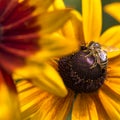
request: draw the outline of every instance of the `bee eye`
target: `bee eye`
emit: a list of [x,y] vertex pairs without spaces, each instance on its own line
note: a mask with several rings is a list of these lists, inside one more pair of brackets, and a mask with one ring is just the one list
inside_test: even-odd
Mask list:
[[98,43],[91,41],[88,46],[88,48],[101,48],[101,45]]
[[95,47],[97,48],[101,48],[101,45],[99,43],[95,43]]

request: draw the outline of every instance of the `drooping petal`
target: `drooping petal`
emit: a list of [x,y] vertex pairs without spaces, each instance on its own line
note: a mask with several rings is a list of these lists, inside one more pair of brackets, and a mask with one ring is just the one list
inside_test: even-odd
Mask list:
[[74,93],[71,91],[69,91],[68,95],[66,97],[62,98],[56,97],[58,96],[49,95],[39,103],[40,105],[40,106],[39,110],[33,118],[32,120],[65,120],[69,112],[72,105],[72,104],[74,97]]
[[74,103],[73,109],[72,112],[72,120],[98,120],[98,116],[95,104],[93,100],[91,99],[89,95],[83,94],[79,94],[81,95],[78,95]]
[[20,113],[18,100],[17,96],[17,92],[15,86],[13,82],[13,79],[11,77],[11,75],[10,75],[4,71],[0,69],[0,120],[20,120]]
[[102,15],[101,4],[101,0],[82,0],[82,9],[83,23],[83,27],[85,39],[86,42],[88,43],[93,40],[95,41],[100,35],[102,24]]
[[120,7],[120,2],[115,2],[110,4],[109,4],[104,7],[104,11],[109,14],[117,20],[118,20],[119,23],[120,21],[120,13],[119,15]]
[[42,63],[40,64],[32,63],[28,64],[30,65],[26,65],[26,66],[19,69],[16,69],[14,72],[13,77],[16,79],[24,78],[29,79],[37,86],[39,86],[41,89],[46,90],[49,92],[62,97],[66,96],[67,92],[66,87],[65,87],[63,82],[57,71],[51,66],[50,65],[45,63],[46,64]]
[[119,37],[120,33],[120,26],[118,25],[119,26],[114,26],[110,28],[102,34],[99,40],[100,44],[104,47],[105,47],[105,49],[108,53],[108,58],[110,58],[120,55],[120,41]]
[[99,92],[99,97],[104,107],[104,108],[108,114],[108,116],[109,116],[111,120],[114,119],[119,120],[120,118],[120,95],[119,95],[113,91],[108,87],[104,85],[103,87]]

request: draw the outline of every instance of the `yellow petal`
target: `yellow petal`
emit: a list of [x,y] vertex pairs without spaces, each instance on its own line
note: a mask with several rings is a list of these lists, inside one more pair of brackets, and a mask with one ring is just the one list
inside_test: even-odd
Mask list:
[[101,0],[82,0],[82,7],[83,23],[83,28],[84,32],[85,40],[87,43],[93,40],[96,40],[99,36],[101,31],[102,23],[102,15],[101,4]]
[[120,55],[120,41],[119,37],[120,33],[120,26],[118,25],[119,26],[114,26],[110,28],[102,34],[102,35],[99,40],[100,43],[105,49],[108,53],[108,58],[116,57],[116,56]]
[[[111,88],[112,90],[120,95],[120,76],[119,72],[115,73],[111,73],[113,72],[111,71],[109,72],[112,74],[114,75],[112,75],[108,74],[108,77],[106,81],[105,80],[105,84]],[[118,76],[116,76],[113,74],[118,74]]]
[[105,81],[107,84],[107,81],[109,85],[109,83],[113,84],[117,84],[120,85],[120,81],[118,76],[118,78],[110,77],[108,76],[107,80]]
[[108,115],[110,118],[111,120],[115,119],[113,120],[119,120],[120,118],[120,95],[117,94],[108,87],[107,86],[103,86],[102,90],[99,91],[99,97],[104,107],[104,108],[108,114]]
[[65,8],[65,4],[64,4],[63,0],[55,0],[53,4],[54,9],[64,9]]
[[53,54],[52,56],[57,57],[69,54],[74,52],[79,48],[78,41],[78,40],[71,38],[67,38],[63,36],[60,35],[60,34],[54,33],[56,34],[53,34],[49,36],[44,36],[40,42],[40,45],[44,47],[41,47],[44,49],[42,50],[47,50]]
[[107,76],[107,80],[105,82],[106,85],[108,86],[114,91],[119,94],[120,94],[120,69],[119,65],[120,67],[120,62],[118,58],[118,60],[119,62],[114,64],[114,63],[112,62],[116,62],[114,61],[110,62],[113,63],[113,64],[109,65]]
[[98,120],[98,117],[96,107],[94,102],[90,97],[88,94],[80,94],[82,95],[78,95],[74,103],[73,109],[72,112],[72,120]]
[[114,92],[120,95],[120,84],[113,83],[107,82],[105,82],[105,86],[106,85],[111,88]]
[[110,77],[115,78],[113,77],[119,78],[120,76],[120,66],[111,65],[113,66],[109,66],[112,68],[109,68],[108,72],[107,77]]
[[119,15],[120,9],[120,2],[115,2],[110,4],[109,4],[104,7],[104,11],[109,14],[113,17],[120,22],[120,13]]
[[117,26],[113,26],[104,32],[99,39],[100,43],[104,46],[105,44],[105,47],[112,47],[119,48],[120,46],[120,42],[118,41],[120,41],[119,37],[120,33],[120,25],[115,25]]
[[15,70],[13,75],[14,79],[18,79],[22,78],[31,79],[33,83],[37,86],[38,86],[42,89],[54,94],[55,94],[59,96],[66,96],[67,92],[67,91],[61,78],[56,70],[51,66],[47,64],[42,64],[30,63],[30,64],[22,68],[18,69]]
[[109,59],[109,64],[108,64],[110,68],[114,67],[114,64],[116,66],[120,66],[120,55],[118,56],[117,56],[113,58]]
[[19,100],[21,108],[21,112],[22,120],[30,118],[35,114],[38,109],[39,111],[39,104],[40,100],[44,100],[42,99],[46,98],[47,94],[48,93],[44,92],[38,88],[36,87],[30,82],[23,80],[19,80],[21,81],[17,82],[17,88],[19,95]]
[[68,95],[66,97],[62,98],[57,97],[52,95],[48,95],[46,98],[39,102],[40,107],[39,110],[33,118],[32,120],[65,120],[70,109],[71,108],[74,97],[74,93],[69,91]]
[[[61,33],[62,31],[63,36],[70,38],[73,38],[74,40],[75,36],[75,32],[73,27],[74,27],[72,24],[71,20],[68,20],[65,25],[61,28]],[[65,8],[65,4],[64,4],[63,0],[55,0],[55,2],[53,4],[53,8],[54,10],[63,9]]]
[[62,29],[61,27],[61,29],[63,36],[67,37],[68,38],[75,39],[76,37],[75,38],[75,33],[74,28],[71,21],[69,21],[71,20],[67,21],[65,25],[64,25]]
[[105,110],[102,104],[101,103],[100,98],[99,100],[98,92],[94,92],[96,93],[91,94],[91,96],[95,103],[98,115],[99,120],[110,120],[110,119]]
[[41,37],[40,46],[43,46],[40,51],[39,51],[35,54],[29,57],[28,60],[31,61],[29,60],[34,61],[39,61],[37,62],[44,61],[50,59],[54,57],[59,57],[70,54],[74,52],[79,48],[78,41],[75,39],[70,38],[66,38],[57,33],[55,34],[53,34],[49,36],[48,34],[48,36],[44,36],[42,39]]
[[71,16],[70,11],[72,10],[70,9],[66,9],[64,10],[57,10],[53,12],[54,11],[44,14],[40,15],[40,17],[38,19],[38,24],[40,24],[41,28],[40,34],[43,34],[50,33],[56,30],[62,26],[63,24],[64,26],[64,24]]
[[8,74],[3,71],[0,70],[0,120],[20,120],[20,113],[18,100],[17,96],[17,92],[14,84],[12,79]]
[[[38,15],[46,10],[47,10],[48,7],[52,4],[54,0],[45,0],[43,3],[43,0],[28,0],[28,4],[31,6],[35,6],[35,10],[33,14],[34,15]],[[20,1],[24,1],[26,0],[22,0]]]
[[79,40],[79,45],[82,46],[80,45],[85,45],[85,41],[84,37],[83,28],[82,17],[80,13],[78,11],[74,10],[72,12],[72,16],[71,20],[73,25],[74,33],[77,40]]

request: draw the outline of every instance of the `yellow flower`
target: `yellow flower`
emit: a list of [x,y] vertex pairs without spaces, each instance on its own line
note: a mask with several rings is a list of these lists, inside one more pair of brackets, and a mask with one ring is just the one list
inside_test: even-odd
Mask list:
[[[96,120],[120,120],[120,108],[119,110],[120,102],[120,73],[119,75],[120,67],[119,69],[120,61],[120,41],[119,37],[120,31],[120,26],[114,26],[110,28],[101,35],[100,36],[102,25],[102,21],[101,0],[82,0],[82,16],[76,11],[71,12],[73,15],[72,22],[74,26],[75,34],[78,39],[82,45],[78,52],[72,54],[65,57],[60,58],[58,62],[58,71],[62,77],[65,84],[68,89],[68,94],[66,97],[62,98],[43,91],[33,85],[27,81],[23,80],[17,84],[21,106],[21,114],[23,119],[31,118],[31,120],[65,120],[69,112],[71,112],[71,119],[74,120],[91,120],[89,119]],[[64,7],[63,1],[55,0],[60,2],[56,5],[56,9],[58,5],[59,6]],[[101,47],[103,45],[104,49]],[[105,47],[107,51],[106,54]],[[83,28],[79,26],[83,26]]]
[[116,2],[109,4],[104,7],[105,12],[109,14],[113,17],[119,22],[120,22],[120,17],[119,13],[120,9],[120,2]]
[[[51,56],[55,58],[60,51],[60,49],[56,52],[57,47],[54,46],[54,44],[60,44],[57,46],[65,48],[65,46],[68,41],[64,39],[60,40],[60,36],[56,35],[49,36],[50,34],[60,28],[70,17],[70,9],[58,10],[50,12],[48,12],[48,9],[53,2],[55,0],[44,0],[46,1],[40,0],[1,0],[0,3],[0,59],[0,103],[1,109],[0,116],[0,120],[20,120],[19,107],[16,88],[14,84],[14,82],[12,78],[13,71],[15,75],[18,76],[26,77],[26,79],[34,78],[34,81],[39,81],[39,84],[48,89],[48,87],[52,89],[51,91],[52,91],[61,95],[62,94],[55,89],[57,89],[62,92],[63,92],[63,96],[67,94],[67,91],[64,85],[62,80],[58,74],[54,69],[54,68],[49,65],[45,64],[44,61],[51,58]],[[64,55],[70,53],[71,51],[72,50],[67,50],[67,46],[64,54],[58,54],[58,56]],[[41,54],[40,58],[38,58],[36,54]],[[50,74],[55,74],[55,76],[51,76]],[[21,67],[25,67],[24,71]],[[40,67],[40,70],[43,72],[38,72]],[[47,73],[47,71],[51,71],[51,73]],[[41,78],[37,76],[41,74]],[[72,43],[76,44],[75,41]],[[20,66],[21,70],[17,68],[19,68]],[[62,44],[64,44],[65,43],[64,47]],[[44,54],[42,53],[46,53],[46,55]],[[32,70],[32,74],[31,76],[31,72]],[[54,80],[58,80],[57,82]],[[39,67],[36,66],[38,66],[39,63]]]

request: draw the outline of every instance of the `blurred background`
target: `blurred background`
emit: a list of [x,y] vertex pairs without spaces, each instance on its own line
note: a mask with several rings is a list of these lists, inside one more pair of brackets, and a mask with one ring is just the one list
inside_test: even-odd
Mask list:
[[[103,30],[101,31],[103,31],[110,27],[111,26],[119,24],[117,21],[110,16],[104,12],[103,13]],[[76,9],[81,12],[81,0],[64,0],[65,4],[69,7],[75,8]],[[114,2],[120,2],[120,0],[100,0],[102,1],[102,5],[105,6],[107,4]]]

